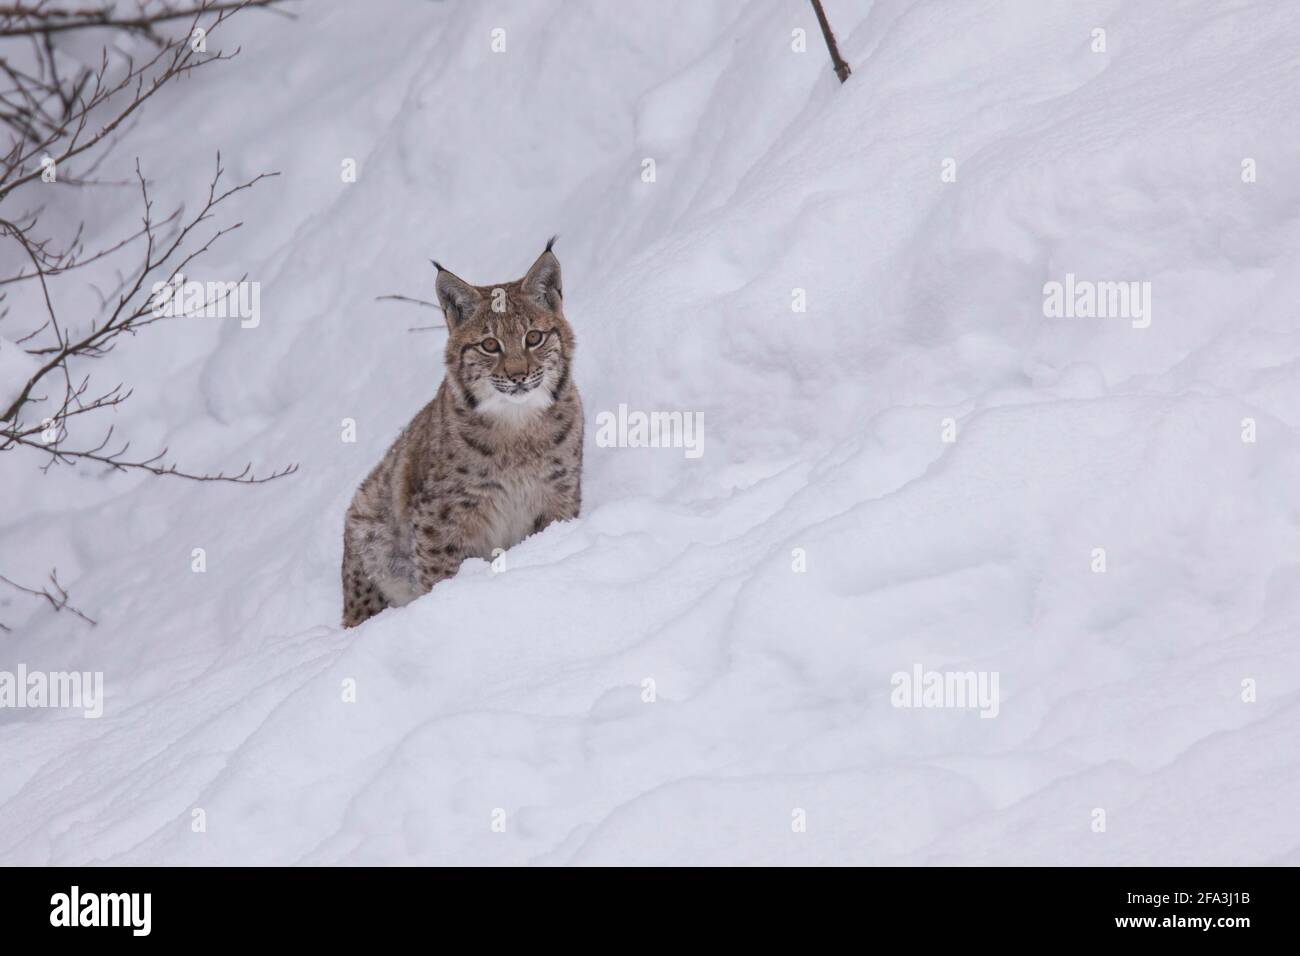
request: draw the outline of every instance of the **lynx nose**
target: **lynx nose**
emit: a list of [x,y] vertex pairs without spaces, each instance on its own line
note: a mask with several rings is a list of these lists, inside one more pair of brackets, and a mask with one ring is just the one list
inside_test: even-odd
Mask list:
[[512,368],[508,367],[504,369],[505,374],[513,384],[518,385],[524,383],[527,378],[527,366],[523,365],[516,368]]

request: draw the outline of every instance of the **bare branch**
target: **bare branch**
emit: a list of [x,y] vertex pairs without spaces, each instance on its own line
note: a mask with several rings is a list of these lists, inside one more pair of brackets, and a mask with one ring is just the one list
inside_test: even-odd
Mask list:
[[[62,10],[45,7],[41,4],[0,4],[0,37],[11,36],[42,35],[48,38],[50,34],[72,30],[104,28],[150,32],[159,24],[178,19],[192,18],[200,14],[233,12],[246,8],[269,8],[284,0],[229,0],[229,2],[202,2],[182,7],[169,3],[159,3],[154,11],[142,10],[134,16],[118,16],[113,4],[107,3],[100,7],[75,10]],[[286,16],[292,16],[284,11],[277,11]]]
[[846,82],[852,70],[839,52],[836,40],[822,5],[822,0],[810,0],[816,15],[833,64],[834,70],[841,83]]
[[[200,482],[262,484],[297,472],[297,463],[258,473],[250,462],[238,471],[197,472],[168,458],[168,448],[149,455],[132,454],[130,440],[116,438],[113,423],[95,438],[94,423],[126,403],[133,391],[120,382],[107,388],[94,383],[83,366],[103,357],[153,323],[207,314],[214,291],[187,301],[184,309],[160,309],[155,291],[183,279],[183,272],[242,223],[207,226],[230,198],[277,174],[267,173],[227,186],[219,152],[202,207],[187,217],[179,206],[166,216],[156,215],[150,189],[137,158],[134,179],[143,209],[140,227],[87,252],[84,223],[58,238],[44,233],[44,203],[13,204],[40,180],[45,188],[125,185],[99,180],[96,173],[121,137],[131,130],[149,100],[163,87],[207,65],[235,57],[239,51],[206,53],[206,45],[189,41],[203,18],[206,39],[232,15],[247,8],[271,9],[284,0],[137,0],[135,11],[120,12],[116,2],[76,8],[33,0],[0,4],[0,38],[25,37],[30,49],[22,67],[0,54],[0,129],[9,129],[10,141],[0,154],[0,245],[16,242],[19,265],[0,278],[0,321],[13,322],[7,299],[11,287],[30,293],[38,313],[6,338],[31,358],[34,369],[0,409],[0,453],[20,449],[44,454],[41,470],[80,463]],[[106,41],[93,68],[61,55],[52,36],[88,29],[125,32],[153,44],[138,61]],[[100,303],[72,316],[61,314],[57,292],[78,269],[113,259],[117,285],[106,293],[91,283]],[[0,582],[94,625],[94,621],[71,604],[54,571],[45,587],[28,587],[0,575]],[[169,40],[160,31],[166,24],[188,22],[188,28]],[[66,169],[69,160],[77,160],[76,176]]]
[[[57,569],[53,569],[50,574],[50,586],[39,588],[32,588],[21,585],[0,574],[0,581],[18,591],[47,601],[56,613],[67,610],[93,627],[98,623],[71,604],[67,590],[61,585],[57,578]],[[0,629],[7,631],[11,629],[0,623]]]
[[[30,240],[23,224],[0,219],[0,235],[9,235],[26,251],[42,290],[48,319],[23,341],[46,329],[54,341],[49,345],[27,347],[27,353],[44,359],[0,416],[0,452],[23,446],[49,455],[45,468],[81,460],[100,463],[115,471],[142,470],[157,476],[183,477],[192,480],[259,484],[297,472],[296,463],[259,476],[249,464],[237,473],[197,474],[165,460],[167,449],[144,458],[128,458],[129,442],[111,451],[113,428],[93,447],[66,448],[68,419],[121,405],[131,394],[119,385],[92,399],[85,399],[89,380],[74,384],[68,368],[72,359],[98,359],[112,350],[122,335],[131,334],[163,318],[186,318],[187,313],[159,316],[150,290],[157,281],[167,286],[224,235],[238,228],[240,223],[214,230],[205,242],[186,251],[186,243],[195,229],[211,218],[215,210],[229,198],[278,173],[263,174],[227,188],[220,188],[224,172],[219,153],[205,202],[197,213],[181,224],[178,209],[159,224],[177,224],[171,237],[162,237],[155,225],[147,181],[137,165],[137,176],[144,210],[141,230],[132,237],[145,239],[142,261],[107,309],[107,315],[75,334],[63,330],[48,290],[49,262],[53,260],[56,273],[67,272],[73,265]],[[41,400],[35,395],[44,382],[55,375],[63,378],[63,394],[56,410],[38,423],[23,424],[22,409]],[[197,309],[201,312],[209,303],[205,301]]]

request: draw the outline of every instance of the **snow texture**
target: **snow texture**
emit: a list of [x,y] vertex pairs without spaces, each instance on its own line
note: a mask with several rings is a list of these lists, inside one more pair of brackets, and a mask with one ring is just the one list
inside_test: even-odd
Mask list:
[[[4,454],[0,573],[33,584],[53,566],[97,628],[8,590],[0,598],[0,667],[104,672],[104,713],[0,709],[0,862],[7,864],[809,864],[1294,864],[1300,861],[1300,330],[1300,11],[1291,3],[826,0],[853,77],[838,84],[808,3],[416,3],[310,3],[294,21],[248,13],[217,45],[244,47],[238,59],[164,92],[114,162],[125,177],[138,154],[163,207],[203,193],[218,148],[232,178],[279,170],[225,213],[246,225],[216,246],[195,278],[260,281],[261,324],[200,318],[155,325],[88,371],[136,389],[113,420],[140,452],[165,445],[192,470],[301,462],[294,477],[250,489],[64,468],[43,475],[29,452]],[[480,283],[517,278],[556,231],[588,420],[583,515],[515,546],[502,573],[475,559],[425,597],[346,633],[338,627],[342,514],[356,486],[440,381],[443,331],[408,332],[437,314],[376,296],[432,297],[431,256]],[[999,713],[893,707],[891,675],[923,669],[999,673]],[[703,413],[705,450],[598,447],[594,419],[619,407]],[[1152,319],[1045,317],[1044,283],[1085,280],[1150,282]],[[92,203],[105,240],[138,224],[138,197],[125,189],[63,198],[65,217]]]

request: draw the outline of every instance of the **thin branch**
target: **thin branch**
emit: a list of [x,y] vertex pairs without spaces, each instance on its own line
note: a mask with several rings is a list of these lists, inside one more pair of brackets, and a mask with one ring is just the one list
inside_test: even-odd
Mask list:
[[389,294],[376,297],[375,301],[394,301],[410,303],[440,311],[442,311],[441,306],[435,303],[420,299],[397,294]]
[[[191,18],[200,14],[233,12],[246,8],[268,8],[284,0],[230,0],[230,2],[205,2],[182,8],[163,5],[158,11],[130,16],[117,16],[112,5],[108,4],[101,8],[64,11],[20,4],[0,5],[0,36],[45,35],[72,30],[106,28],[134,31],[150,31],[159,24],[178,19]],[[1,22],[5,19],[25,18],[30,22],[13,24]],[[286,11],[274,11],[290,17]]]
[[[115,82],[108,82],[109,52],[107,46],[101,51],[100,64],[85,83],[88,95],[78,94],[75,98],[76,108],[42,138],[17,137],[5,160],[6,168],[0,180],[0,201],[15,189],[41,178],[45,168],[42,163],[28,169],[37,157],[48,158],[56,170],[73,158],[83,154],[111,136],[165,85],[177,78],[211,63],[235,58],[239,51],[201,55],[190,43],[190,37],[202,14],[215,12],[215,19],[207,29],[208,37],[236,12],[251,4],[263,5],[274,0],[242,0],[235,5],[207,2],[189,10],[192,14],[190,29],[185,35],[169,43],[163,43],[153,57],[138,66],[128,57],[126,74]],[[128,90],[132,93],[129,102],[88,136],[84,136],[92,114]],[[60,89],[55,79],[45,81],[43,92]],[[50,75],[57,77],[51,64]]]
[[836,40],[822,5],[822,0],[810,0],[815,12],[834,67],[835,72],[841,83],[845,83],[851,73],[851,69],[846,61],[844,61],[839,52]]
[[[0,581],[21,592],[47,601],[56,613],[66,610],[80,618],[92,627],[96,626],[97,622],[71,604],[67,590],[61,585],[57,578],[57,569],[53,569],[50,574],[51,585],[54,589],[52,593],[47,586],[39,589],[27,587],[19,584],[0,574]],[[8,628],[0,623],[0,627],[9,632]]]

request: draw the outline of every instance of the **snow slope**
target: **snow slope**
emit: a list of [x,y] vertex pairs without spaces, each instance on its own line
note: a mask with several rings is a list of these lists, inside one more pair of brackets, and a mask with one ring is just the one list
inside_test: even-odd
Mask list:
[[[202,191],[218,148],[232,177],[279,170],[229,214],[247,222],[207,259],[207,278],[249,277],[263,284],[260,326],[204,319],[155,326],[94,371],[137,388],[117,422],[142,449],[166,444],[190,468],[302,463],[295,477],[251,489],[36,467],[36,458],[3,455],[0,572],[35,582],[52,565],[97,627],[5,594],[0,668],[103,670],[106,713],[0,710],[0,863],[845,863],[1248,864],[1300,862],[1300,510],[1300,338],[1294,315],[1300,288],[1300,10],[1271,0],[1046,3],[1041,0],[826,0],[853,78],[840,87],[803,0],[635,4],[344,2],[305,3],[299,20],[245,17],[238,60],[169,91],[114,160],[124,174],[137,154],[167,203]],[[338,628],[341,516],[356,485],[439,381],[442,332],[407,332],[435,314],[373,299],[388,292],[431,298],[430,256],[485,284],[520,275],[554,231],[579,344],[578,380],[588,412],[584,513],[511,549],[504,574],[474,560],[424,598],[345,633]],[[891,707],[891,675],[914,667],[1000,674],[999,714]],[[704,413],[704,454],[596,446],[594,416],[619,407]],[[1043,285],[1066,277],[1151,282],[1153,321],[1043,317]],[[109,237],[138,219],[132,194],[78,192],[62,200],[65,216],[93,202]],[[506,28],[507,52],[490,51],[493,28]],[[357,182],[341,182],[343,159],[357,160]]]

